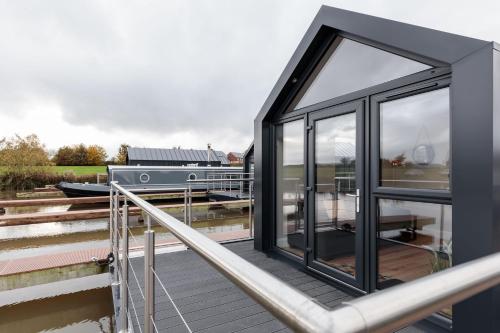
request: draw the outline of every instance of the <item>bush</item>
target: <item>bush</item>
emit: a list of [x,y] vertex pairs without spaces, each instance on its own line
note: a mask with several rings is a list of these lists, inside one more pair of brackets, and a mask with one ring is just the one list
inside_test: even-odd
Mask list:
[[[36,187],[43,187],[46,185],[55,185],[62,181],[69,182],[78,182],[83,183],[87,182],[92,183],[97,183],[97,175],[76,175],[72,172],[66,172],[62,174],[55,173],[48,171],[31,171],[25,172],[8,171],[0,175],[0,186],[1,190],[30,190]],[[100,182],[106,182],[106,177],[101,175]]]

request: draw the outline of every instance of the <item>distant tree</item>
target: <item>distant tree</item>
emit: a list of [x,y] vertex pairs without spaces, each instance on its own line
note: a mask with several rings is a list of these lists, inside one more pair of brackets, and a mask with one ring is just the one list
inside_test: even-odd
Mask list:
[[48,166],[50,163],[47,151],[44,146],[40,141],[37,135],[33,134],[29,135],[24,138],[16,134],[14,137],[8,138],[4,138],[0,140],[0,165],[6,167],[10,171],[23,172],[32,167]]
[[90,145],[87,149],[87,165],[104,165],[107,157],[107,154],[104,148],[100,146],[96,145]]
[[127,148],[131,146],[129,145],[124,143],[122,144],[121,144],[119,148],[118,153],[114,159],[116,164],[120,165],[124,165],[126,164],[127,152]]
[[83,166],[88,165],[88,158],[87,147],[83,144],[79,144],[74,147],[74,159],[75,165],[79,166]]
[[63,146],[58,149],[52,160],[56,165],[63,166],[67,166],[76,165],[74,164],[75,162],[74,151],[73,147],[67,146]]

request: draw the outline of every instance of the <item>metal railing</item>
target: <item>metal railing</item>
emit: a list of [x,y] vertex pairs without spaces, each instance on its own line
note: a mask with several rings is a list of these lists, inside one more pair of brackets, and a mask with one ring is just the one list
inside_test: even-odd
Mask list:
[[[232,182],[236,182],[240,183],[239,190],[240,188],[240,194],[239,198],[243,198],[244,188],[244,184],[247,183],[248,185],[248,215],[249,231],[250,237],[253,237],[253,190],[254,178],[245,178],[241,177],[249,174],[239,173],[223,173],[220,175],[241,175],[240,178],[217,178],[197,179],[193,180],[189,179],[187,180],[188,186],[188,223],[190,227],[192,224],[192,183],[207,183],[207,194],[209,191],[210,184],[215,184],[220,182],[225,183],[229,186],[229,195],[232,196]],[[222,189],[228,190],[227,185],[225,188],[222,184],[220,187]]]
[[[444,271],[347,302],[335,310],[327,309],[308,296],[254,265],[163,211],[153,206],[116,183],[112,183],[110,195],[112,248],[119,263],[115,278],[121,282],[120,331],[128,331],[129,322],[136,318],[140,332],[148,333],[156,331],[154,316],[154,280],[158,281],[164,292],[171,300],[169,293],[156,273],[154,259],[154,232],[151,228],[151,219],[165,227],[183,243],[199,255],[280,320],[296,332],[327,332],[344,333],[367,332],[391,332],[409,325],[447,306],[465,299],[500,283],[500,253],[491,255],[453,267]],[[148,229],[145,233],[144,260],[145,280],[143,292],[132,265],[132,272],[145,303],[144,310],[144,324],[141,328],[135,306],[131,303],[133,312],[129,310],[128,255],[128,205],[124,204],[120,213],[117,205],[120,192],[146,214]],[[122,249],[119,253],[118,219],[122,219]],[[189,331],[189,326],[172,300],[173,305]]]

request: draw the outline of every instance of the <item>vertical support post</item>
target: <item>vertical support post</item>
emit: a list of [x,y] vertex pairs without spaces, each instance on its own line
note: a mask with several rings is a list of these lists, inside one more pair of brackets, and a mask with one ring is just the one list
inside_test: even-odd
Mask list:
[[147,213],[146,217],[146,221],[147,229],[149,232],[151,229],[151,218]]
[[114,195],[114,204],[113,202],[114,210],[113,217],[114,221],[113,226],[113,241],[114,245],[113,252],[115,259],[118,259],[118,223],[119,203],[119,193],[117,190]]
[[122,263],[120,291],[121,291],[121,305],[120,309],[121,323],[121,330],[128,333],[128,319],[127,315],[128,311],[128,259],[129,253],[128,236],[129,238],[128,229],[128,205],[124,204],[122,207],[122,214],[123,218],[122,223]]
[[190,183],[188,186],[188,224],[191,228],[192,224],[192,186]]
[[113,253],[114,244],[113,243],[113,235],[114,215],[114,204],[113,187],[111,183],[110,190],[110,214],[109,221],[110,241],[110,253]]
[[253,237],[253,228],[252,211],[252,185],[253,185],[251,180],[249,180],[249,231],[250,237]]
[[[184,189],[184,223],[187,224],[187,199],[188,201],[187,194],[187,189]],[[208,191],[207,192],[208,194]]]
[[144,232],[144,250],[145,288],[144,295],[145,299],[144,316],[144,333],[153,333],[153,328],[152,322],[154,319],[154,275],[152,269],[154,269],[154,230],[149,230]]

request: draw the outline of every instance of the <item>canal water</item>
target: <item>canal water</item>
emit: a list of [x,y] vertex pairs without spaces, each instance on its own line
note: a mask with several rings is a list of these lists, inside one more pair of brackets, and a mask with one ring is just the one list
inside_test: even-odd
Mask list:
[[[5,306],[0,306],[0,332],[113,332],[113,307],[110,287],[91,290],[74,292],[74,293],[21,302]],[[28,225],[0,227],[0,261],[57,253],[73,251],[80,249],[103,248],[109,247],[108,219],[81,220],[66,222],[53,222]],[[221,207],[193,207],[193,227],[204,234],[248,229],[248,211],[244,207],[228,209]],[[49,206],[14,208],[8,208],[6,214],[67,211],[67,210],[96,208],[96,204],[90,207],[72,207],[68,204],[58,206]],[[142,246],[145,227],[143,223],[136,221],[131,224],[131,232],[134,236],[130,240],[130,247]],[[161,226],[154,226],[157,244],[175,240],[174,236]],[[182,221],[184,213],[178,209],[166,211]],[[0,199],[15,199],[15,193],[0,192]],[[30,295],[25,296],[30,300]]]
[[112,296],[110,287],[102,288],[77,292],[69,294],[46,298],[0,307],[0,332],[16,332],[21,333],[41,332],[80,333],[113,332],[113,311]]

